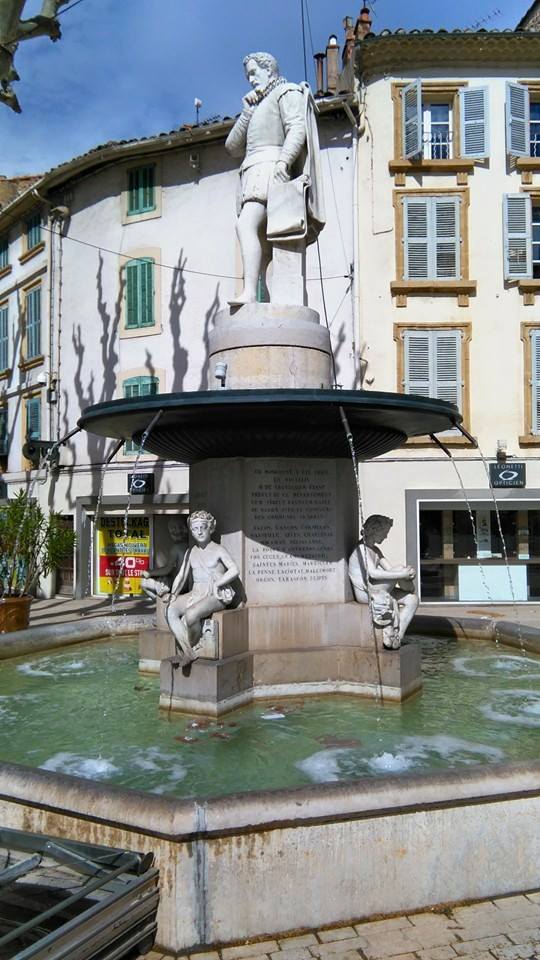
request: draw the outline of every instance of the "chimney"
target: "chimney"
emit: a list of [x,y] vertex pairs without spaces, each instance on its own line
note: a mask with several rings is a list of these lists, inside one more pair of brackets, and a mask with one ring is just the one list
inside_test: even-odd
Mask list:
[[370,10],[366,5],[361,10],[355,28],[356,39],[360,41],[364,39],[371,31],[372,22],[370,14]]
[[339,47],[336,35],[330,35],[326,50],[327,72],[327,91],[333,94],[337,92],[339,73]]
[[342,57],[342,62],[344,67],[351,61],[353,57],[356,38],[353,20],[349,15],[343,19],[343,25],[345,33],[345,39]]
[[324,61],[327,55],[323,52],[321,53],[314,54],[314,58],[316,62],[315,71],[316,69],[316,94],[320,96],[324,95]]

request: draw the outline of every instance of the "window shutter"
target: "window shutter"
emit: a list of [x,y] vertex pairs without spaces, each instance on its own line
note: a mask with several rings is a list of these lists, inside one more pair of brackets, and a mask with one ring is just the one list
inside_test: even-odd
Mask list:
[[8,412],[5,407],[0,409],[0,456],[7,456],[9,451],[8,434]]
[[126,327],[131,329],[143,326],[151,326],[154,322],[154,261],[150,259],[141,259],[128,262],[126,266]]
[[503,200],[504,257],[504,279],[532,278],[532,206],[530,197],[526,194],[505,194]]
[[461,156],[480,159],[489,156],[488,138],[489,134],[488,123],[488,87],[478,87],[476,88],[463,88],[459,90],[460,102],[460,126]]
[[6,306],[0,308],[0,371],[9,369],[9,340],[8,317],[8,307]]
[[428,199],[413,197],[403,197],[404,226],[404,279],[425,279],[429,278],[428,254],[429,250],[428,233]]
[[540,329],[530,331],[531,343],[531,377],[532,399],[532,430],[533,434],[540,434]]
[[0,269],[6,268],[9,264],[9,247],[8,238],[5,236],[0,239]]
[[25,302],[26,322],[26,359],[31,359],[40,356],[41,352],[41,287],[37,287],[27,293]]
[[454,403],[459,407],[461,406],[462,381],[461,370],[461,335],[459,330],[433,330],[433,336],[435,396],[439,399]]
[[141,171],[141,188],[140,192],[142,201],[141,205],[143,210],[149,210],[154,208],[154,166],[143,167]]
[[439,279],[460,279],[460,248],[459,225],[460,197],[435,197],[432,198],[434,249],[434,264],[428,275]]
[[[123,382],[123,392],[124,398],[138,397],[158,394],[159,387],[159,378],[150,376],[141,376],[129,378]],[[124,454],[138,453],[139,445],[132,440],[128,440],[124,445]]]
[[407,330],[404,334],[404,364],[405,368],[404,385],[405,392],[424,396],[432,395],[431,387],[430,354],[430,344],[433,331],[429,330]]
[[402,119],[402,156],[407,159],[421,154],[422,150],[422,104],[421,81],[416,80],[402,89],[401,93]]
[[507,82],[506,87],[506,138],[507,154],[514,156],[528,156],[530,152],[530,135],[529,131],[530,113],[530,97],[528,88],[522,84]]
[[41,400],[39,396],[26,400],[26,437],[29,439],[40,439],[41,431]]

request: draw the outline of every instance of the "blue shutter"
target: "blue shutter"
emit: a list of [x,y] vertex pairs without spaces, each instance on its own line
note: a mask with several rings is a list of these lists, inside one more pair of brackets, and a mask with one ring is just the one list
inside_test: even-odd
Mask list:
[[522,84],[506,82],[506,140],[507,154],[517,157],[530,155],[530,97],[528,88]]
[[27,293],[25,302],[26,312],[26,359],[31,359],[41,355],[41,286],[33,289]]
[[532,413],[531,422],[533,434],[540,434],[540,329],[535,329],[530,331],[531,345],[531,378],[530,378],[532,397]]
[[152,326],[154,322],[154,261],[149,258],[141,258],[127,263],[125,268],[126,272],[126,328],[131,329],[147,326]]
[[425,396],[431,396],[432,383],[430,359],[431,353],[430,347],[432,331],[428,330],[410,330],[404,331],[404,392]]
[[[126,379],[123,383],[123,394],[125,399],[129,398],[153,395],[157,394],[159,390],[159,379],[155,377],[143,375]],[[136,453],[139,449],[139,445],[131,440],[127,440],[124,446],[124,454]]]
[[8,411],[6,407],[2,407],[0,410],[0,456],[4,457],[8,455],[9,450],[8,427]]
[[26,400],[26,437],[29,439],[41,439],[41,397],[34,397]]
[[8,322],[9,316],[8,305],[0,307],[0,372],[9,369],[9,327]]
[[504,276],[506,280],[532,278],[532,205],[530,196],[524,193],[519,194],[505,194],[503,200],[504,263]]
[[422,151],[422,104],[421,81],[417,80],[409,84],[401,90],[402,139],[402,156],[407,159],[412,157],[421,155]]
[[470,158],[481,159],[489,156],[488,92],[488,87],[467,88],[461,88],[459,92],[460,100],[460,128],[461,156]]
[[403,197],[403,208],[404,234],[403,240],[404,248],[404,279],[429,279],[428,252],[429,245],[428,232],[428,215],[429,209],[428,198],[412,197]]
[[460,246],[459,225],[460,197],[452,197],[435,197],[431,198],[432,221],[433,227],[430,238],[429,251],[430,256],[429,277],[439,279],[460,279]]

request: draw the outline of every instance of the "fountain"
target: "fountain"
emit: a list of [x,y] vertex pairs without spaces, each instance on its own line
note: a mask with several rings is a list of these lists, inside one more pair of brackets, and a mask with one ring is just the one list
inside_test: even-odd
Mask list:
[[[162,707],[217,716],[247,703],[254,697],[293,696],[325,692],[341,692],[403,700],[421,687],[419,652],[414,645],[400,646],[403,629],[384,642],[399,606],[387,588],[381,615],[382,575],[370,569],[363,598],[353,594],[346,560],[356,549],[358,578],[363,554],[376,556],[374,549],[358,548],[358,477],[350,462],[390,451],[410,437],[444,431],[461,422],[458,409],[449,403],[426,397],[337,389],[329,330],[305,303],[305,264],[307,243],[316,242],[324,221],[314,103],[307,84],[291,84],[280,77],[276,61],[270,54],[249,54],[243,63],[253,90],[244,97],[243,109],[225,144],[230,153],[241,158],[237,229],[244,265],[244,289],[217,317],[209,338],[208,381],[222,384],[218,390],[123,399],[86,408],[79,426],[102,436],[134,439],[154,455],[190,464],[190,501],[193,509],[210,511],[224,558],[216,588],[201,567],[203,553],[196,544],[196,591],[183,600],[180,592],[189,579],[187,566],[170,590],[156,586],[160,628],[141,639],[141,669],[160,670]],[[256,302],[256,296],[271,260],[272,276],[270,302]],[[409,598],[414,571],[400,568]],[[206,553],[217,550],[207,537]],[[394,576],[392,589],[400,590],[400,580]],[[181,622],[174,612],[181,605]]]

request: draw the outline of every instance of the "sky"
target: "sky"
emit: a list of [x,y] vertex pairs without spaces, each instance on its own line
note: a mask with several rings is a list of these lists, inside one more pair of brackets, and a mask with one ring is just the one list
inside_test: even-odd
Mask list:
[[[302,0],[131,0],[81,0],[61,13],[62,39],[55,43],[44,37],[22,42],[16,54],[16,65],[21,81],[14,84],[23,112],[19,116],[0,103],[0,175],[40,173],[108,141],[150,136],[195,121],[194,97],[201,99],[200,120],[239,112],[246,85],[242,65],[243,55],[254,50],[268,50],[278,58],[283,74],[295,82],[305,78],[301,21]],[[462,28],[483,26],[487,29],[514,28],[530,4],[529,0],[454,0],[451,4],[423,0],[373,0],[373,32],[387,28]],[[304,0],[308,78],[313,85],[312,53],[325,49],[328,36],[334,32],[342,43],[344,16],[357,17],[362,3],[357,0]],[[39,11],[40,0],[26,0],[25,17]]]

